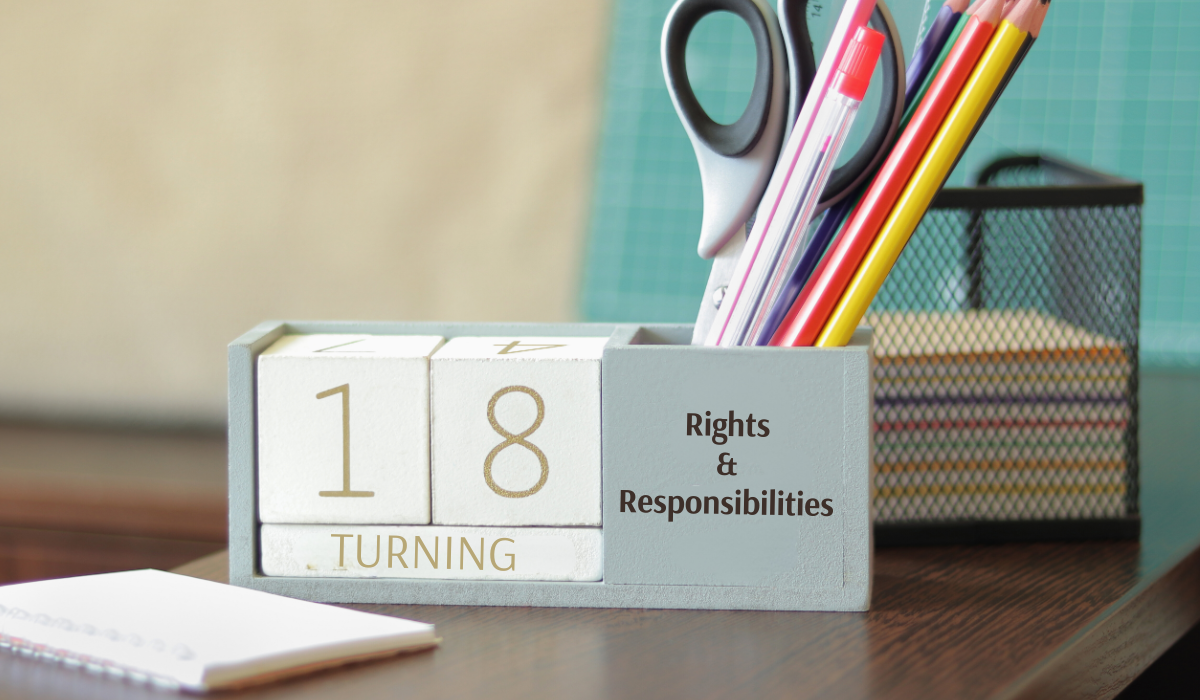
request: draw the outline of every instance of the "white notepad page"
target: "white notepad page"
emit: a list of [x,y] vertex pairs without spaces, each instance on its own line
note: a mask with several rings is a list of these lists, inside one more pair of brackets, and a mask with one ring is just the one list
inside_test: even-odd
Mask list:
[[363,658],[428,647],[437,644],[433,625],[302,601],[155,570],[143,570],[0,586],[0,643],[19,649],[35,649],[46,659],[98,668],[159,684],[199,691],[242,685]]

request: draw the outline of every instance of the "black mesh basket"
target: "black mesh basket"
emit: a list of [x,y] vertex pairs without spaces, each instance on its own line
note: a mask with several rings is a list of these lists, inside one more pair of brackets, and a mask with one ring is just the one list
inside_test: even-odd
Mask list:
[[944,189],[930,208],[868,312],[867,321],[875,328],[874,497],[877,544],[892,545],[1040,540],[1137,538],[1141,529],[1138,513],[1138,347],[1142,185],[1049,157],[1019,156],[996,160],[981,172],[976,188]]

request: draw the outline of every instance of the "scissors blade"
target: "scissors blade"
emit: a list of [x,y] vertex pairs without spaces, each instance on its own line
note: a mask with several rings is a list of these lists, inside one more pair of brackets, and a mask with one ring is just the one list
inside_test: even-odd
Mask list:
[[746,243],[745,226],[743,225],[724,245],[713,258],[712,266],[695,324],[692,341],[692,345],[703,345],[711,327],[716,318],[720,303],[729,284],[734,270]]

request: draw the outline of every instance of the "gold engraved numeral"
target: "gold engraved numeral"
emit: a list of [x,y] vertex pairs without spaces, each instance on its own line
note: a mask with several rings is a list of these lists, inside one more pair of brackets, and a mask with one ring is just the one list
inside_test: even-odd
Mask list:
[[[484,479],[488,486],[498,495],[508,498],[524,498],[537,493],[546,483],[549,473],[549,467],[546,455],[536,445],[524,439],[538,429],[545,417],[543,398],[534,390],[528,387],[515,385],[500,389],[491,398],[488,405],[487,416],[492,428],[506,440],[492,449],[484,461]],[[499,486],[493,479],[492,470],[493,461],[500,452],[513,444],[526,448],[538,458],[541,467],[540,478],[534,486],[524,491],[509,491]],[[532,425],[521,433],[514,434],[500,426],[495,415],[495,407],[500,398],[512,392],[524,393],[534,399],[537,409],[537,416]]]
[[342,469],[343,485],[341,491],[319,491],[319,497],[374,497],[374,491],[353,491],[350,487],[350,385],[345,384],[316,394],[318,400],[342,393],[342,444],[343,460]]
[[527,344],[523,345],[519,340],[504,344],[495,344],[496,347],[502,348],[497,354],[499,355],[512,354],[557,348],[567,346],[564,344]]

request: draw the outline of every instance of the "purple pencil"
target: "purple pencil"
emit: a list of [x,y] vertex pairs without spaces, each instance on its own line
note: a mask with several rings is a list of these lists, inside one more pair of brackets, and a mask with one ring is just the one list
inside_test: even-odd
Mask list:
[[930,69],[934,64],[947,38],[953,30],[962,14],[967,8],[968,0],[947,0],[939,11],[920,45],[915,49],[906,71],[906,106],[910,104],[924,82]]

